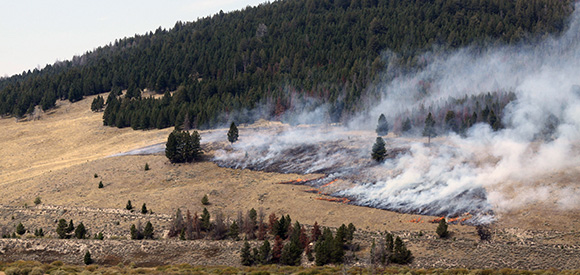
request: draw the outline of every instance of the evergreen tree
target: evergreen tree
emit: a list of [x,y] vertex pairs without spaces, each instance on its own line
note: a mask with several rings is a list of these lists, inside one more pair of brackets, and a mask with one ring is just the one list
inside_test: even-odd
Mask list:
[[75,229],[75,227],[72,219],[71,219],[66,230],[67,235],[68,233],[72,233]]
[[435,136],[436,132],[435,131],[435,121],[433,118],[432,114],[429,112],[429,113],[425,120],[425,126],[423,132],[423,136],[429,137],[428,138],[428,142],[430,145],[430,141],[431,137]]
[[150,169],[149,165],[147,162],[144,167],[144,171],[149,171]]
[[175,130],[168,136],[165,152],[166,156],[172,163],[176,163],[191,162],[194,160],[198,160],[202,157],[202,152],[200,142],[201,138],[197,130],[192,133]]
[[247,266],[251,266],[253,263],[250,250],[251,249],[249,243],[246,241],[245,241],[241,250],[241,254],[240,252],[241,257],[241,261],[242,265]]
[[392,255],[391,260],[393,263],[400,264],[410,264],[413,259],[412,253],[406,247],[401,238],[397,236],[395,241],[393,254]]
[[180,132],[174,131],[168,136],[168,139],[166,145],[165,154],[168,159],[173,163],[178,163],[183,161],[179,152],[180,148],[184,145],[181,145],[178,137],[179,133]]
[[60,239],[66,239],[67,237],[67,229],[68,225],[65,219],[60,219],[58,222],[57,229],[56,227],[56,232]]
[[394,249],[394,239],[393,234],[389,233],[387,233],[385,237],[385,242],[386,252],[390,255],[393,253]]
[[451,111],[447,111],[444,121],[445,121],[445,127],[447,131],[451,131],[456,132],[458,131],[458,127],[455,118],[456,120],[456,116],[454,111],[450,110]]
[[239,227],[235,220],[234,220],[230,226],[229,229],[228,236],[232,239],[237,241],[238,239],[239,241]]
[[375,143],[372,148],[372,152],[371,155],[372,159],[378,162],[382,162],[385,159],[386,155],[386,151],[385,144],[384,140],[380,137],[377,137]]
[[146,203],[143,203],[141,210],[142,215],[143,214],[147,214],[148,212],[146,205]]
[[501,129],[501,122],[499,118],[498,118],[493,110],[491,110],[489,114],[488,120],[489,124],[494,131],[499,131],[497,130]]
[[297,266],[299,266],[301,262],[301,257],[303,250],[300,246],[300,244],[298,240],[293,239],[284,246],[281,253],[280,259],[280,263],[284,265]]
[[84,225],[82,222],[76,227],[75,232],[75,237],[78,239],[84,239],[87,231],[86,230]]
[[16,233],[20,235],[22,235],[26,233],[26,230],[23,224],[20,222],[16,227]]
[[154,237],[154,229],[151,222],[149,221],[148,221],[143,231],[143,238],[146,239],[153,239]]
[[227,134],[227,138],[229,142],[233,144],[233,143],[237,141],[239,136],[238,129],[235,123],[233,122],[231,122],[230,128]]
[[386,118],[384,114],[381,114],[379,117],[378,122],[377,129],[376,127],[376,132],[378,136],[383,136],[387,135],[389,130],[389,126]]
[[104,107],[104,99],[100,95],[93,99],[93,100],[91,104],[91,109],[93,112],[97,112],[102,111],[102,110]]
[[353,241],[354,237],[354,232],[356,231],[356,227],[351,223],[349,223],[348,226],[347,231],[347,235],[346,240],[349,241]]
[[445,219],[441,219],[436,230],[437,235],[441,238],[445,238],[447,237],[449,233],[448,232],[448,226]]
[[210,214],[208,210],[205,207],[201,216],[201,229],[206,232],[211,230]]
[[204,195],[201,201],[202,205],[209,205],[209,200],[207,195]]
[[103,188],[104,186],[102,182],[103,181],[100,181],[98,187],[99,188]]
[[401,129],[403,133],[405,133],[409,132],[412,128],[411,120],[407,117],[404,122],[403,121],[402,127]]
[[135,226],[135,224],[132,224],[130,230],[130,235],[132,240],[139,240],[143,239],[143,234],[142,234],[140,226]]
[[127,204],[126,205],[126,209],[130,211],[134,208],[133,207],[131,201],[132,200],[128,200]]
[[325,228],[323,234],[320,239],[316,242],[315,249],[315,264],[319,266],[323,266],[324,265],[332,262],[332,251],[333,247],[332,247],[334,240],[332,234],[328,228]]
[[270,244],[268,240],[265,240],[259,250],[259,254],[258,260],[260,264],[265,265],[270,263],[271,253],[271,249]]
[[91,255],[89,251],[87,251],[84,256],[83,262],[84,260],[85,265],[89,265],[93,263],[93,261],[91,257]]

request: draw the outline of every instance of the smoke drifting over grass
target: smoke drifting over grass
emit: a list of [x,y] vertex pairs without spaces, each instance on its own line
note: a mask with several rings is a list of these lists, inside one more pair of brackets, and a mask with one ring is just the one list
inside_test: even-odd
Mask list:
[[[319,187],[337,178],[343,179],[343,184],[333,189],[332,195],[352,199],[355,204],[385,209],[433,215],[459,216],[466,212],[474,214],[474,223],[491,222],[496,214],[532,203],[555,199],[562,209],[580,209],[580,189],[579,185],[562,187],[558,182],[544,180],[546,175],[580,166],[577,147],[580,136],[580,47],[580,21],[577,7],[569,25],[569,30],[560,37],[548,38],[537,44],[512,47],[491,48],[484,50],[464,49],[448,54],[428,54],[424,56],[425,65],[421,71],[397,77],[382,87],[383,99],[366,114],[354,119],[347,127],[296,127],[273,133],[269,131],[241,132],[240,142],[233,144],[234,152],[217,151],[214,161],[223,166],[270,171],[301,173],[326,173],[328,177],[308,184]],[[419,137],[386,138],[389,157],[383,164],[376,164],[370,160],[370,149],[376,136],[373,131],[379,114],[384,113],[392,124],[410,113],[422,115],[448,103],[449,99],[498,92],[514,92],[516,98],[506,106],[501,115],[504,128],[495,132],[485,123],[476,124],[463,135],[448,133],[428,145]],[[351,130],[363,128],[367,131]]]

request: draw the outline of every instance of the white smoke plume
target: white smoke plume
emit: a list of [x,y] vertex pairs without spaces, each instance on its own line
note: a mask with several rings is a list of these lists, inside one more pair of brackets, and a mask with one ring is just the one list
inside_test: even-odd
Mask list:
[[[329,175],[326,179],[308,183],[318,187],[336,178],[345,179],[350,184],[344,184],[332,195],[350,198],[355,204],[399,211],[435,215],[458,216],[465,212],[475,213],[475,223],[492,222],[496,213],[556,197],[558,207],[565,209],[580,209],[580,185],[563,186],[556,180],[549,179],[547,175],[580,167],[580,85],[580,18],[578,5],[569,23],[569,29],[559,37],[548,38],[535,44],[477,50],[468,48],[447,54],[428,54],[423,57],[426,65],[421,71],[397,77],[379,89],[383,92],[382,100],[366,114],[352,120],[347,127],[287,127],[274,134],[267,131],[241,132],[241,140],[233,145],[234,152],[218,151],[214,160],[224,166],[281,172],[310,173],[317,172]],[[507,105],[502,114],[503,129],[494,132],[487,124],[476,124],[462,136],[451,133],[436,139],[429,145],[419,138],[389,136],[386,140],[390,155],[383,164],[377,165],[370,160],[370,150],[376,136],[373,131],[378,117],[383,112],[391,124],[403,115],[444,104],[453,98],[485,94],[497,91],[515,92],[515,99]],[[547,138],[545,133],[550,124],[554,127]],[[425,83],[429,83],[429,91],[419,88]],[[352,130],[363,128],[367,131]]]

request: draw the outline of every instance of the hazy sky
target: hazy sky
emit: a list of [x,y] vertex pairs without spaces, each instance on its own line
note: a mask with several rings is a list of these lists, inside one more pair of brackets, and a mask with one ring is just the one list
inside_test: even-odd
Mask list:
[[194,21],[199,18],[215,14],[221,10],[225,12],[244,8],[249,5],[254,6],[266,1],[264,0],[172,0],[168,1],[136,0],[0,0],[0,76],[4,76],[22,73],[22,71],[51,64],[58,60],[69,60],[75,55],[80,55],[97,47],[106,45],[118,38],[129,37],[155,30],[160,26],[167,29],[173,27],[176,21]]

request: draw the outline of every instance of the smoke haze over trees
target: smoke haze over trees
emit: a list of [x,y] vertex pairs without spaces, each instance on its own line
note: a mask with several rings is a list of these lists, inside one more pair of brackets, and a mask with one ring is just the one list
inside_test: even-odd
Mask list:
[[[170,30],[158,29],[147,34],[123,39],[67,61],[57,63],[40,70],[29,71],[0,81],[0,114],[20,117],[34,110],[34,106],[40,104],[44,110],[52,109],[57,99],[80,100],[83,96],[106,92],[126,90],[125,98],[119,98],[117,104],[107,105],[108,115],[105,125],[138,129],[161,128],[185,123],[194,128],[214,127],[228,121],[249,122],[257,116],[291,119],[286,113],[295,113],[314,108],[316,104],[299,104],[305,101],[324,100],[328,105],[321,119],[332,122],[343,121],[366,107],[359,99],[376,97],[379,92],[374,84],[381,83],[384,68],[398,67],[405,71],[425,66],[424,53],[436,48],[441,52],[474,44],[478,50],[488,45],[516,44],[540,39],[565,31],[567,18],[573,10],[572,1],[508,1],[486,0],[422,2],[414,1],[280,1],[225,14],[221,13],[190,23],[179,22]],[[161,93],[172,90],[176,93],[160,100],[141,98],[140,91],[146,89]]]

